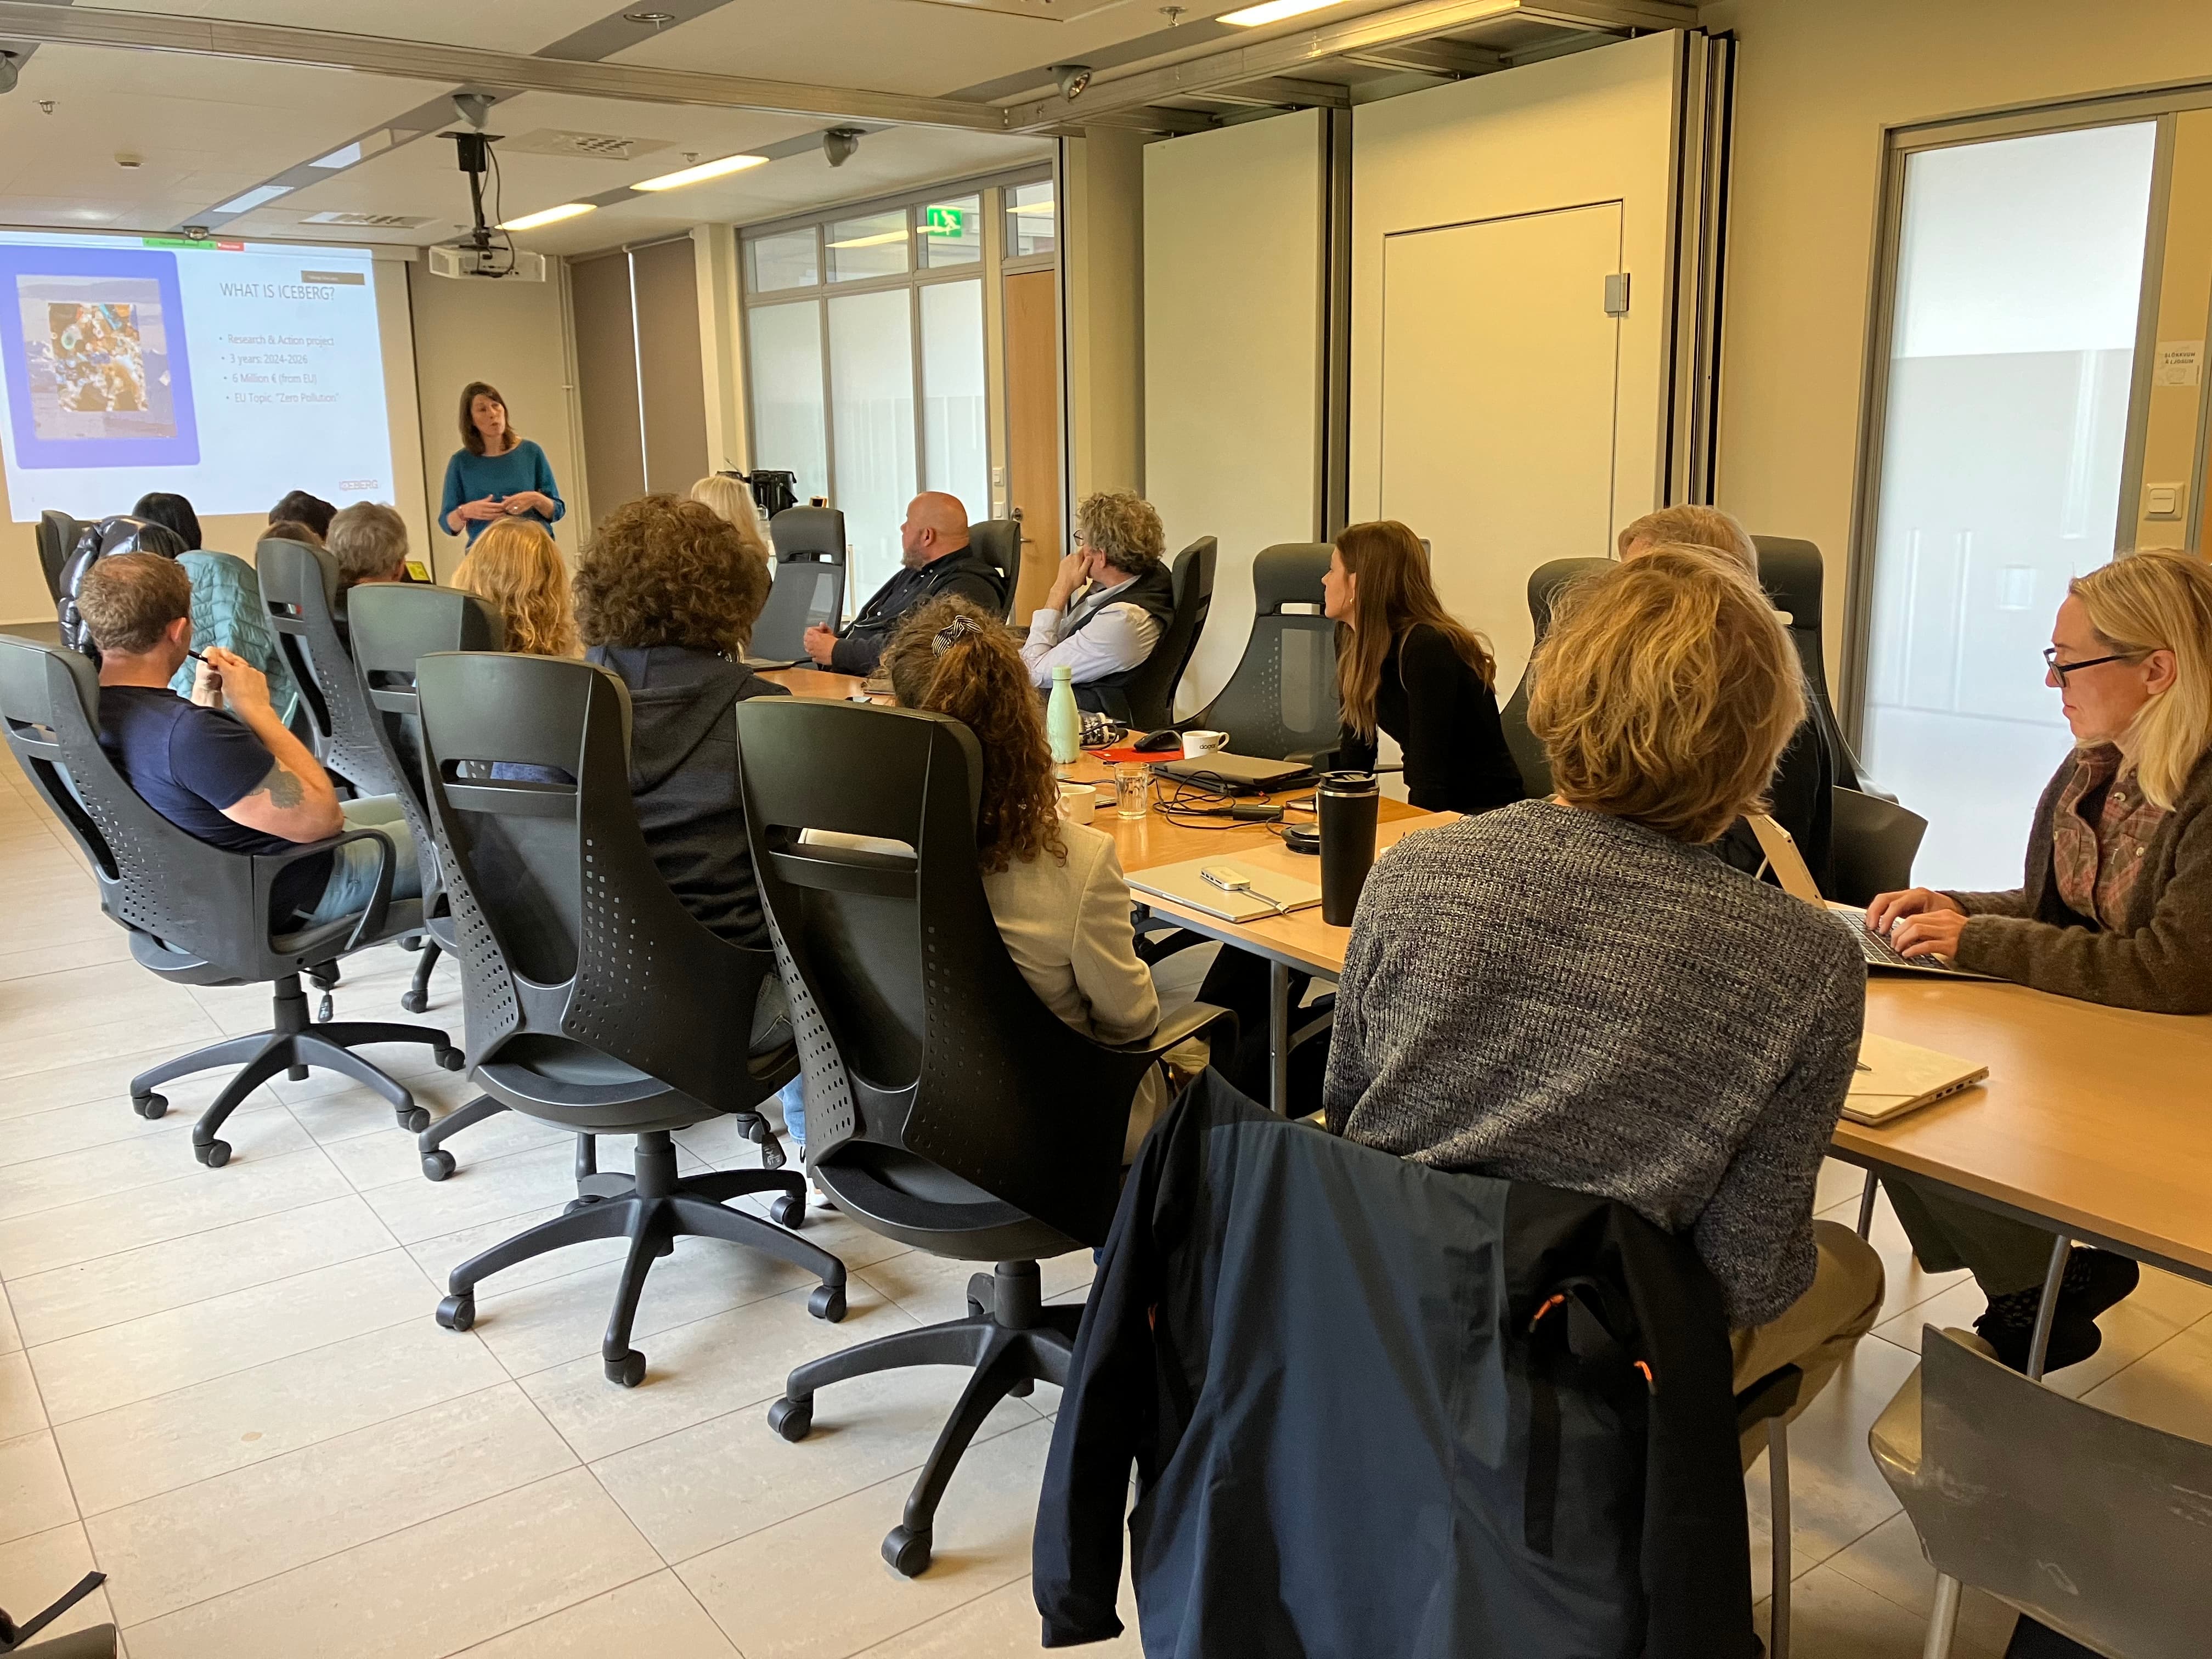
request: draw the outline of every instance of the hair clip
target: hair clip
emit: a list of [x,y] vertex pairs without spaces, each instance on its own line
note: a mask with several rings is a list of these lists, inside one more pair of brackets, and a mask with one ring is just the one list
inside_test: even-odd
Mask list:
[[933,645],[933,655],[940,655],[951,646],[964,638],[982,634],[984,630],[981,623],[972,617],[959,615],[935,635]]

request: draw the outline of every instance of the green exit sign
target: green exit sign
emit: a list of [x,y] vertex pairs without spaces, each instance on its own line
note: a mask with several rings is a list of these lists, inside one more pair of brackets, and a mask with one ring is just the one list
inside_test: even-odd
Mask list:
[[922,233],[928,236],[958,238],[963,234],[963,213],[960,208],[943,205],[931,205],[925,208]]

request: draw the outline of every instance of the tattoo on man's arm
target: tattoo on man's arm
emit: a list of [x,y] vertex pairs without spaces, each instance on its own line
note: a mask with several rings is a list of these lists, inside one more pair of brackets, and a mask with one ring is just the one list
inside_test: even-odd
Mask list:
[[281,809],[290,809],[302,805],[305,796],[304,787],[301,780],[279,763],[264,781],[264,787],[274,805]]

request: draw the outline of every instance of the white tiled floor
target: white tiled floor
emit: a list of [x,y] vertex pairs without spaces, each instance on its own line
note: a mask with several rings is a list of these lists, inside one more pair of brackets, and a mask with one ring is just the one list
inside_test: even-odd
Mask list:
[[[171,1113],[149,1124],[128,1110],[127,1079],[167,1054],[267,1023],[265,992],[168,988],[133,965],[78,858],[11,763],[0,772],[0,1597],[20,1615],[97,1565],[110,1578],[62,1627],[115,1618],[136,1659],[289,1656],[524,1659],[630,1652],[674,1659],[981,1659],[1037,1650],[1027,1577],[1030,1528],[1055,1391],[1003,1403],[963,1464],[939,1518],[935,1566],[913,1583],[890,1574],[876,1553],[961,1381],[949,1370],[894,1374],[825,1393],[809,1441],[787,1446],[763,1420],[792,1364],[872,1334],[957,1314],[966,1269],[908,1252],[825,1214],[808,1231],[852,1269],[849,1317],[831,1328],[805,1316],[806,1277],[734,1246],[687,1240],[650,1277],[636,1330],[651,1370],[635,1392],[604,1382],[597,1354],[621,1247],[611,1241],[538,1260],[489,1282],[471,1334],[441,1331],[429,1317],[448,1267],[555,1211],[572,1190],[568,1144],[518,1119],[493,1120],[454,1140],[459,1173],[433,1186],[382,1102],[335,1077],[270,1083],[231,1120],[232,1164],[210,1172],[190,1158],[190,1123],[222,1082],[214,1073],[167,1085]],[[1970,1319],[1972,1289],[1918,1273],[1886,1209],[1876,1237],[1891,1270],[1885,1322],[1794,1432],[1796,1648],[1801,1659],[1911,1659],[1932,1583],[1910,1528],[1866,1455],[1865,1429],[1911,1369],[1921,1319]],[[2157,1275],[2107,1323],[2107,1352],[2062,1382],[2160,1426],[2212,1437],[2212,1291]],[[392,1019],[413,958],[393,949],[347,964],[340,1017]],[[467,1086],[411,1048],[373,1052],[438,1113],[468,1099]],[[686,1170],[757,1161],[724,1125],[679,1135]],[[1973,1598],[1959,1651],[2001,1654],[2009,1617]],[[1822,1182],[1826,1213],[1853,1218],[1858,1176],[1832,1165]],[[1076,1296],[1090,1276],[1087,1253],[1046,1265],[1048,1292]],[[1764,1465],[1750,1479],[1756,1583],[1765,1592]],[[460,1022],[451,968],[437,977],[429,1021]],[[1204,958],[1188,952],[1162,974],[1188,990]],[[1134,1655],[1133,1635],[1096,1651]]]

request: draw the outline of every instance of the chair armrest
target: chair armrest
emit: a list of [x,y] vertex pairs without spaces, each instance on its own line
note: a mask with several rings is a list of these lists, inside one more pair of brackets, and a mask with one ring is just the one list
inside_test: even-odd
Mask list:
[[1232,1011],[1195,1001],[1176,1015],[1161,1022],[1149,1036],[1120,1045],[1105,1045],[1110,1052],[1158,1057],[1189,1039],[1225,1023],[1228,1040],[1232,1043],[1236,1041],[1237,1017]]
[[307,858],[330,853],[351,841],[374,840],[380,846],[380,863],[370,902],[339,953],[347,954],[359,948],[365,937],[372,937],[382,928],[388,906],[396,865],[396,848],[388,832],[374,829],[357,829],[320,841],[300,844],[289,853],[257,857],[257,862],[270,866],[273,875]]

